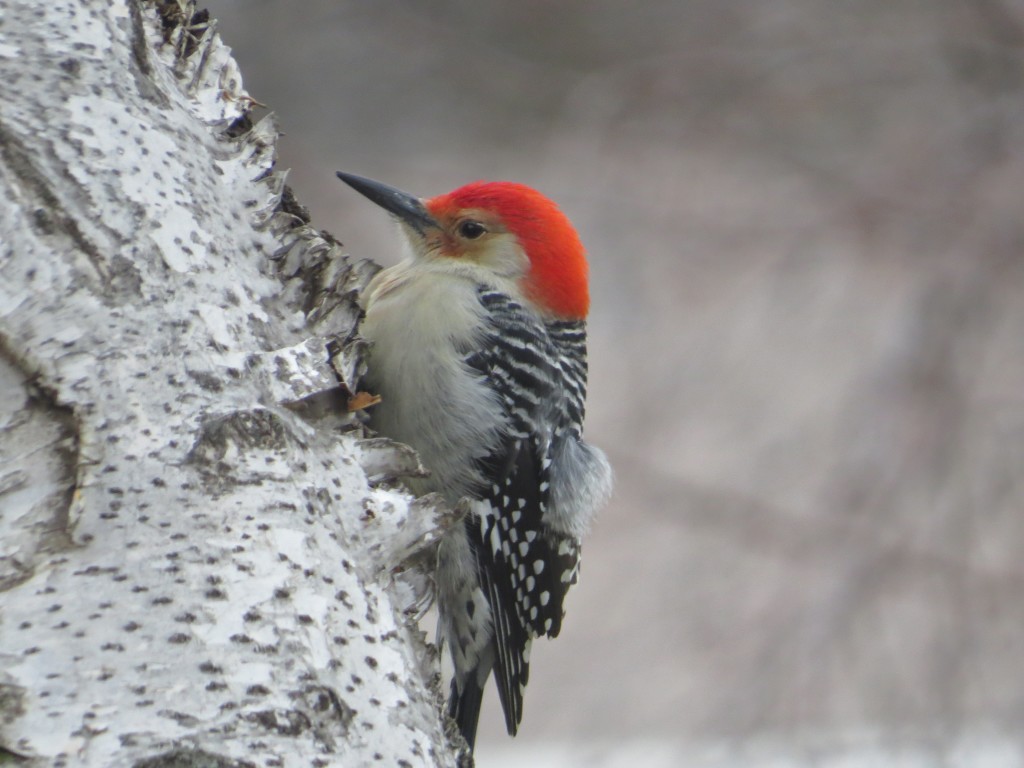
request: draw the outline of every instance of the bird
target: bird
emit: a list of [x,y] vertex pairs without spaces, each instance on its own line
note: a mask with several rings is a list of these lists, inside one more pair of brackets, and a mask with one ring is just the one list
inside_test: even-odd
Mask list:
[[454,671],[446,710],[473,751],[484,687],[493,674],[509,736],[515,736],[521,723],[532,639],[560,634],[566,594],[578,578],[581,541],[612,492],[612,470],[604,452],[583,439],[587,375],[586,320],[589,311],[588,262],[580,237],[566,215],[545,195],[521,183],[478,180],[426,200],[363,176],[338,171],[337,177],[396,218],[405,247],[402,261],[378,273],[364,290],[361,334],[369,348],[364,386],[382,399],[370,411],[369,426],[379,434],[414,447],[430,476],[409,482],[414,493],[436,492],[467,514],[440,539],[435,576],[439,643],[451,655]]

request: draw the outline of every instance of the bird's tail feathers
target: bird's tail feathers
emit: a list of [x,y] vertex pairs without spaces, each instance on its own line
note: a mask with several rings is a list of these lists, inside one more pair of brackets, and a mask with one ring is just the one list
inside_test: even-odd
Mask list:
[[468,675],[462,691],[459,691],[455,680],[452,680],[451,692],[449,701],[448,714],[457,724],[460,732],[472,752],[474,748],[483,692],[483,686],[477,683],[475,675]]

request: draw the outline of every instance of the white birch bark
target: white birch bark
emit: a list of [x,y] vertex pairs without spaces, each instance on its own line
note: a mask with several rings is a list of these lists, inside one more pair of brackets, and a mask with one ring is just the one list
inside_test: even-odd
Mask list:
[[457,762],[442,725],[428,648],[402,612],[422,596],[422,576],[396,584],[403,562],[432,543],[451,516],[429,501],[415,503],[376,482],[389,475],[417,470],[415,458],[380,442],[362,442],[356,422],[340,407],[359,370],[355,294],[376,267],[344,259],[337,244],[308,227],[272,165],[277,133],[272,119],[248,122],[249,101],[229,50],[186,0],[95,0],[60,3],[1,0],[0,7],[0,745],[9,759],[44,765],[136,766],[445,765]]

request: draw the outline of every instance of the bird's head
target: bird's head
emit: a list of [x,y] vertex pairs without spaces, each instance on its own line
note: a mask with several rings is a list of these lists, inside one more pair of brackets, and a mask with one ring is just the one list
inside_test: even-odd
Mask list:
[[562,319],[583,319],[589,309],[588,270],[584,248],[574,227],[553,201],[528,186],[510,182],[473,182],[447,193],[424,200],[381,183],[338,171],[339,178],[398,218],[404,226],[416,259],[447,259],[475,264],[499,277],[516,281],[523,295],[549,314]]

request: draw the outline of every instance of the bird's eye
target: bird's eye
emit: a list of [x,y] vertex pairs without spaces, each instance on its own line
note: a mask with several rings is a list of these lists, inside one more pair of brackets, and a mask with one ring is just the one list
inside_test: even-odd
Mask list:
[[459,235],[466,239],[476,239],[483,235],[487,230],[480,222],[469,220],[460,224],[458,229]]

